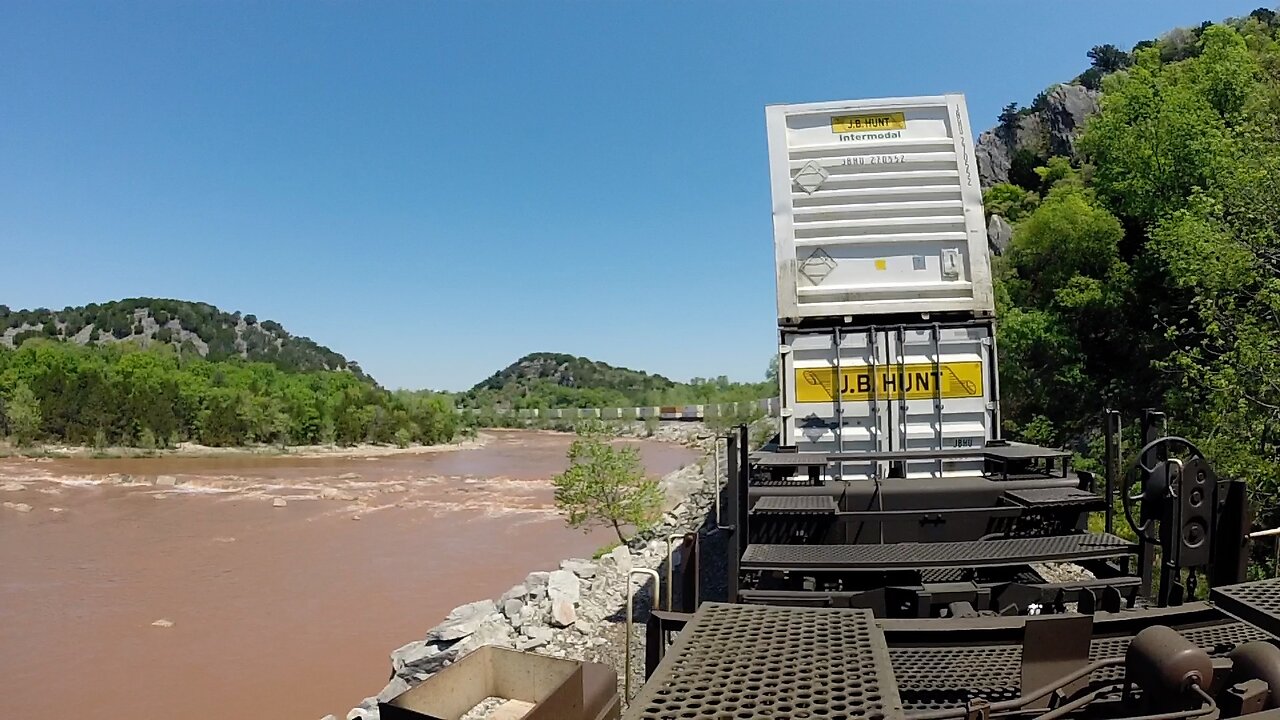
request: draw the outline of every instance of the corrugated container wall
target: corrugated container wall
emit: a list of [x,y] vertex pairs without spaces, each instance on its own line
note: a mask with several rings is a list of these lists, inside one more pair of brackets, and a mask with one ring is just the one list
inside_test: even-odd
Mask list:
[[982,199],[964,97],[958,93],[939,96],[769,106],[766,111],[774,219],[779,325],[797,325],[808,319],[913,314],[956,314],[965,318],[991,315],[994,309]]
[[[780,329],[782,416],[781,444],[799,451],[829,454],[983,447],[999,426],[998,382],[992,320],[962,322],[811,329]],[[982,459],[911,460],[895,470],[886,462],[854,461],[839,463],[832,468],[842,479],[869,479],[876,476],[937,477],[980,474]]]

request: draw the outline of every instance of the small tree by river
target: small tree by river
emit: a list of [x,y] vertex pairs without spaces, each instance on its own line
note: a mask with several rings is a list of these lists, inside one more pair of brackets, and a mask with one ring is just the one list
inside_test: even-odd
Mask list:
[[642,530],[653,526],[661,516],[663,496],[658,483],[646,476],[638,451],[635,447],[616,447],[610,444],[607,431],[602,423],[584,423],[578,430],[578,436],[568,450],[569,468],[553,478],[556,505],[571,528],[588,528],[595,526],[611,526],[622,543],[627,543],[624,526]]

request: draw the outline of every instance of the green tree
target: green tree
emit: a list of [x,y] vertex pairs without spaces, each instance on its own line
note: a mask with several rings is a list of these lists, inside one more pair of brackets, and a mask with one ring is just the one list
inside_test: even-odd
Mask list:
[[1012,102],[1003,107],[998,119],[1000,128],[1007,138],[1012,138],[1018,127],[1020,116],[1018,103]]
[[1239,35],[1229,28],[1214,25],[1205,32],[1202,56],[1186,65],[1162,66],[1155,50],[1140,50],[1136,65],[1108,89],[1102,100],[1102,113],[1090,122],[1080,140],[1080,149],[1096,166],[1093,183],[1103,201],[1121,217],[1149,226],[1170,212],[1182,207],[1196,191],[1214,186],[1214,179],[1227,170],[1232,155],[1237,151],[1230,115],[1238,112],[1258,70]]
[[1015,222],[1030,214],[1038,204],[1040,198],[1036,193],[1009,183],[1000,183],[993,186],[984,192],[984,207],[989,215],[1000,215],[1011,222]]
[[27,444],[37,439],[41,434],[42,417],[40,403],[28,383],[19,381],[5,404],[5,417],[10,431],[19,445]]
[[401,448],[407,448],[411,443],[413,439],[413,432],[407,427],[401,427],[395,431],[394,436],[395,444]]
[[1105,44],[1094,47],[1088,51],[1087,55],[1091,61],[1091,65],[1103,73],[1112,73],[1131,65],[1131,59],[1128,53],[1111,44]]
[[661,517],[663,494],[657,482],[646,477],[637,449],[633,447],[615,447],[608,442],[608,437],[602,424],[589,422],[579,428],[578,435],[568,451],[569,468],[553,478],[556,507],[564,514],[570,527],[578,528],[599,525],[613,527],[620,542],[628,542],[623,529],[628,526],[641,530],[649,529]]
[[[1169,411],[1174,428],[1205,448],[1220,473],[1246,479],[1265,526],[1280,524],[1280,360],[1280,168],[1280,39],[1265,12],[1260,17],[1171,32],[1156,43],[1140,44],[1127,71],[1107,76],[1099,115],[1089,121],[1079,143],[1083,164],[1076,168],[1065,158],[1053,158],[1036,169],[1047,196],[1016,226],[1011,251],[997,263],[1003,410],[1009,429],[1024,438],[1089,447],[1098,412],[1107,405],[1134,413],[1142,406],[1159,405]],[[1094,70],[1114,65],[1114,53],[1106,52]]]

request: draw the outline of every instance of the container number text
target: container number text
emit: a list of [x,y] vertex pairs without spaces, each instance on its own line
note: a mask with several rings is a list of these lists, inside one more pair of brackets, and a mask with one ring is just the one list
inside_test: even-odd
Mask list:
[[899,154],[894,155],[883,155],[857,156],[845,157],[841,159],[841,166],[883,165],[905,163],[905,155]]

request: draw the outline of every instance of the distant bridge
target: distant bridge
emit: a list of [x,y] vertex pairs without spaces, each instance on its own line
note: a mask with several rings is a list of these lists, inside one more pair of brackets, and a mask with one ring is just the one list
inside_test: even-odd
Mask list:
[[[513,415],[520,419],[536,420],[540,419],[563,420],[586,419],[623,420],[643,420],[651,418],[676,421],[693,421],[724,417],[737,417],[756,411],[762,411],[766,416],[777,417],[780,410],[779,398],[769,398],[756,401],[699,405],[563,409],[521,409],[495,408],[487,411],[502,416]],[[476,415],[486,411],[468,407],[460,412]]]

